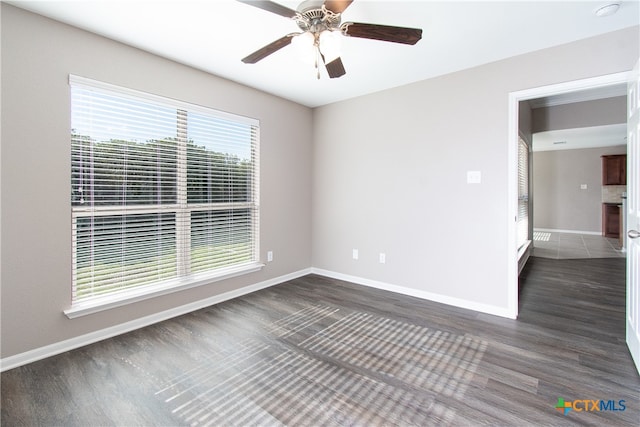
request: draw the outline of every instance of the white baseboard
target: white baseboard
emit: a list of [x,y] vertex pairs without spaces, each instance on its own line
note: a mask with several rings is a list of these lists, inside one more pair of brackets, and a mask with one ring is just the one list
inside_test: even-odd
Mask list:
[[538,232],[536,231],[543,232],[562,233],[579,234],[596,235],[601,236],[603,232],[597,231],[590,231],[572,230],[558,229],[538,228],[534,228],[534,232]]
[[516,318],[515,314],[505,307],[500,307],[448,296],[382,282],[344,274],[317,268],[312,268],[310,272],[320,275],[361,285],[389,291],[449,305],[465,309],[512,319]]
[[208,298],[157,313],[107,328],[69,339],[31,350],[12,356],[0,359],[0,372],[30,363],[122,334],[207,307],[294,279],[311,273],[312,269],[308,268],[241,288]]

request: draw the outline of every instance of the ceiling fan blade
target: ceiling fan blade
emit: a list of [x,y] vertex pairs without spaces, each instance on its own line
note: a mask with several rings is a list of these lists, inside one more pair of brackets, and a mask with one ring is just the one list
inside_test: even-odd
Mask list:
[[280,15],[287,18],[292,18],[296,16],[297,12],[293,10],[272,1],[266,0],[236,0],[239,2],[259,8],[266,11]]
[[383,25],[362,23],[347,22],[341,25],[341,29],[347,36],[362,38],[378,40],[405,44],[414,45],[422,38],[422,29],[390,26]]
[[326,0],[324,4],[326,8],[327,9],[337,14],[337,13],[341,13],[348,7],[349,7],[353,0]]
[[242,62],[249,64],[253,64],[261,60],[275,52],[289,45],[294,35],[289,34],[265,46],[244,58],[243,57]]
[[330,78],[337,78],[343,76],[346,72],[346,71],[340,57],[339,57],[328,63],[325,64],[326,69]]

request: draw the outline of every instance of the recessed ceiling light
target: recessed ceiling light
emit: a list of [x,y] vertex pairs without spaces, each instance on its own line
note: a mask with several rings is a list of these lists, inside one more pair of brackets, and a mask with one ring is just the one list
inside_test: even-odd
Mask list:
[[594,11],[594,14],[599,17],[603,17],[612,15],[616,13],[620,7],[620,2],[612,2],[598,8]]

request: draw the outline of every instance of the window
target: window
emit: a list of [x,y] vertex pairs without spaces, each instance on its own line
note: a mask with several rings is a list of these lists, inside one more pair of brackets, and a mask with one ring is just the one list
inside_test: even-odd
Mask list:
[[99,306],[117,301],[150,296],[164,290],[192,285],[258,268],[259,205],[258,184],[258,152],[259,126],[256,120],[77,77],[70,75],[71,95],[71,196],[73,264],[72,269],[72,307]]
[[529,147],[523,139],[519,137],[518,152],[518,207],[517,230],[517,247],[520,249],[529,239],[529,158]]

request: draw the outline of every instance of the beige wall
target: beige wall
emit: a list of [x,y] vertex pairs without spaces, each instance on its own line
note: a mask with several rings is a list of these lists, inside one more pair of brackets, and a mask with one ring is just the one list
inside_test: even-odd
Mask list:
[[[596,232],[600,233],[602,229],[602,165],[601,156],[612,154],[626,154],[626,146],[568,150],[541,151],[533,153],[533,175],[534,179],[533,192],[535,201],[533,215],[535,228],[576,231]],[[579,188],[583,184],[588,185],[586,190]]]
[[[508,214],[508,97],[510,92],[630,70],[638,57],[638,26],[598,37],[539,51],[390,90],[318,108],[314,112],[313,265],[320,269],[403,287],[408,290],[430,294],[491,308],[496,312],[508,309]],[[466,183],[466,171],[482,171],[482,183],[471,185]],[[378,262],[378,252],[386,252],[386,265]],[[360,259],[356,261],[351,256],[352,247],[359,249]]]
[[626,123],[626,96],[620,96],[596,100],[573,103],[548,107],[536,108],[532,110],[533,130],[534,133],[547,131],[616,124]]
[[[311,207],[311,141],[312,113],[310,109],[42,17],[2,3],[2,139],[1,190],[2,255],[1,344],[3,358],[166,310],[310,267]],[[260,272],[164,296],[72,320],[61,312],[70,305],[71,266],[70,165],[70,113],[68,77],[70,73],[259,119],[261,124],[261,252],[274,251],[274,260]]]

